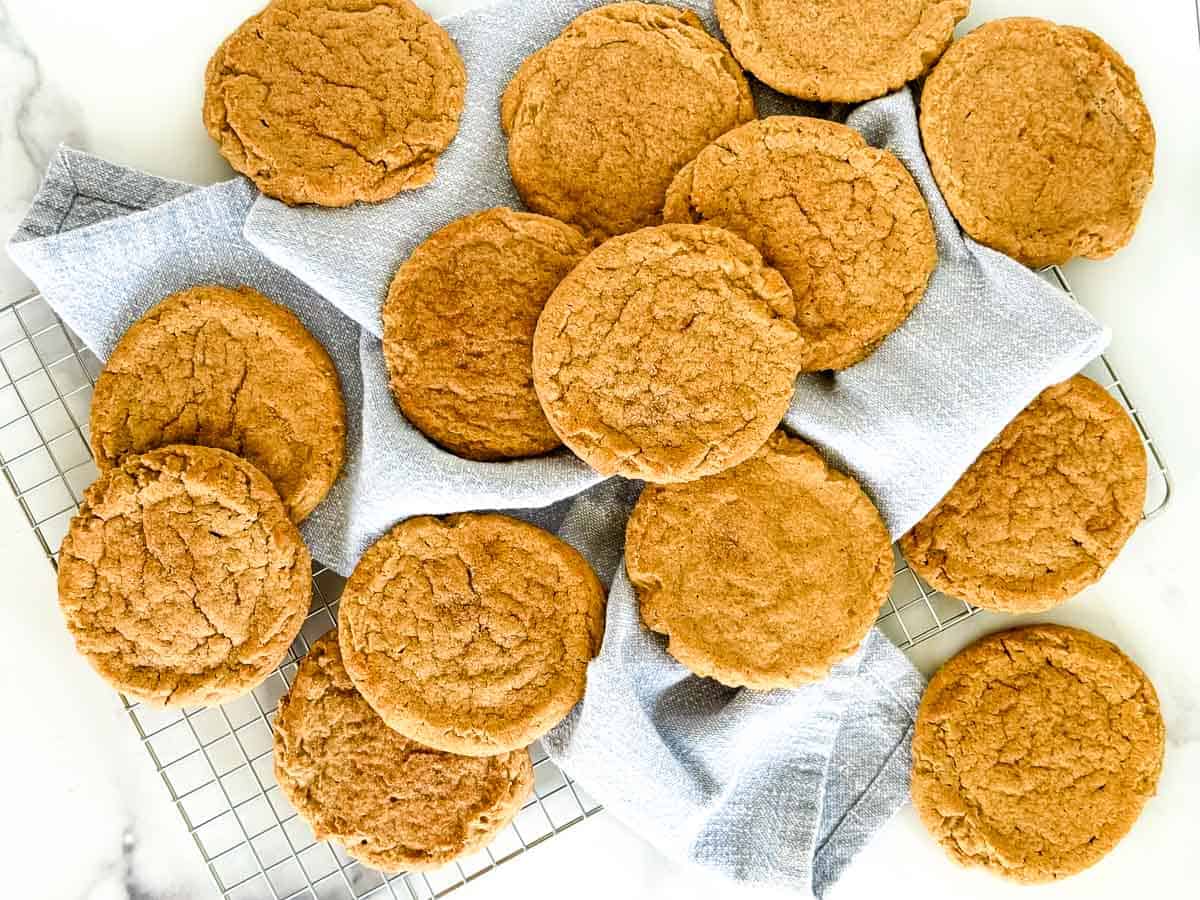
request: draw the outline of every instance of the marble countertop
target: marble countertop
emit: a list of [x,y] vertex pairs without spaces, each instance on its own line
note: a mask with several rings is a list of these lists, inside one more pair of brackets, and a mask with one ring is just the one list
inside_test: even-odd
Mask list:
[[[1200,11],[1188,0],[975,0],[967,26],[1006,15],[1040,15],[1091,28],[1111,40],[1137,72],[1159,133],[1156,182],[1134,243],[1110,261],[1072,264],[1066,271],[1080,299],[1117,334],[1110,354],[1173,471],[1175,497],[1165,514],[1138,531],[1103,581],[1042,619],[1080,625],[1116,642],[1145,668],[1159,690],[1167,723],[1168,749],[1159,791],[1127,839],[1103,862],[1072,880],[1027,891],[1048,898],[1200,897],[1200,604],[1192,570],[1200,527],[1200,366],[1195,359],[1200,306]],[[57,608],[52,574],[8,490],[0,490],[0,561],[9,640],[0,662],[6,729],[0,744],[0,771],[7,773],[0,833],[3,895],[15,898],[206,898],[217,896],[202,861],[115,697],[73,652]],[[21,217],[53,147],[64,141],[124,164],[196,183],[210,183],[230,175],[199,122],[203,67],[215,45],[262,2],[258,0],[86,2],[82,0],[0,0],[0,231],[6,239]],[[567,894],[574,899],[619,896],[757,896],[674,866],[603,813],[461,890],[459,897]],[[958,869],[926,838],[910,808],[885,827],[832,892],[834,900],[864,896],[1009,898],[1019,889],[980,873]],[[926,674],[976,635],[1013,621],[981,615],[916,649],[912,657]],[[0,252],[0,307],[24,295],[31,286]],[[480,0],[420,0],[435,16],[479,5]]]

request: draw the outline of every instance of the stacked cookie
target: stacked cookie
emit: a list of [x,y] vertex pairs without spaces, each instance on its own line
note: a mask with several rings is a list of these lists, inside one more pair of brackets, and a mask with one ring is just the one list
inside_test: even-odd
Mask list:
[[[890,534],[869,497],[804,441],[778,430],[799,373],[844,370],[868,357],[920,303],[938,259],[929,207],[903,162],[839,123],[800,116],[759,117],[745,72],[798,99],[850,103],[881,96],[926,73],[920,123],[932,169],[949,207],[969,236],[1031,265],[1108,255],[1129,241],[1151,181],[1154,133],[1131,70],[1094,34],[1033,19],[1000,20],[951,45],[968,0],[850,3],[807,0],[715,0],[728,49],[692,13],[653,3],[617,2],[583,13],[514,72],[499,109],[513,183],[529,211],[485,209],[438,229],[400,265],[381,308],[390,388],[407,420],[448,453],[486,464],[568,449],[599,472],[647,482],[627,525],[625,565],[645,623],[684,667],[732,686],[769,690],[815,682],[859,648],[894,578]],[[91,434],[100,474],[61,548],[59,598],[80,650],[115,687],[153,703],[214,705],[249,690],[280,663],[309,607],[309,558],[295,526],[324,498],[343,464],[346,421],[336,371],[324,350],[292,314],[248,288],[204,286],[167,298],[126,331],[95,388]],[[382,869],[429,868],[479,848],[511,820],[532,788],[527,750],[579,701],[604,632],[604,590],[585,559],[549,533],[504,515],[469,514],[404,520],[366,551],[345,587],[336,629],[312,645],[275,720],[275,769],[282,790],[318,836],[339,839],[351,855]],[[914,796],[926,825],[954,856],[1026,881],[1063,876],[1095,861],[1132,825],[1161,768],[1162,723],[1152,685],[1116,648],[1081,632],[1042,626],[989,638],[946,665],[924,699],[914,747]],[[229,163],[278,200],[334,206],[385,199],[428,183],[457,130],[467,73],[449,36],[409,0],[274,0],[221,44],[207,70],[203,121]],[[1134,424],[1103,389],[1079,376],[1044,392],[1000,434],[934,510],[900,542],[912,568],[938,590],[1007,613],[1048,609],[1100,578],[1141,519],[1146,463]]]
[[338,375],[327,353],[292,313],[250,288],[211,285],[188,289],[160,301],[124,333],[97,381],[92,401],[89,437],[101,477],[88,489],[59,554],[59,595],[65,618],[79,649],[98,672],[121,691],[147,702],[177,705],[216,705],[251,690],[281,663],[310,608],[311,559],[296,526],[322,500],[338,476],[344,456],[345,417]]
[[524,748],[487,757],[474,757],[441,752],[416,742],[389,727],[356,689],[343,661],[337,634],[333,632],[316,641],[300,664],[289,694],[281,699],[274,730],[276,779],[285,797],[310,824],[317,839],[335,839],[344,845],[348,854],[373,867],[389,871],[430,869],[481,848],[514,817],[533,786],[531,758]]
[[350,855],[382,870],[431,869],[484,846],[513,819],[532,789],[532,763],[526,747],[558,723],[583,696],[587,664],[600,648],[606,597],[596,575],[578,552],[549,533],[519,520],[496,514],[463,514],[440,519],[416,516],[399,524],[364,553],[341,595],[337,629],[310,647],[275,721],[275,773],[283,791],[319,837],[340,840]]

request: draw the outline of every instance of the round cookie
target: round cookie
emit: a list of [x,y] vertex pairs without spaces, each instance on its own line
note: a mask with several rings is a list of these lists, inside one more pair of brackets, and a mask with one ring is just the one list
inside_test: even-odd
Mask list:
[[668,652],[693,672],[731,686],[765,690],[798,686],[825,677],[833,665],[853,653],[876,619],[892,583],[894,563],[889,534],[876,508],[854,480],[829,468],[819,454],[806,443],[777,430],[752,458],[727,471],[683,485],[646,485],[627,524],[625,558],[628,575],[637,592],[643,623],[669,637]]
[[736,59],[759,79],[776,90],[806,100],[851,103],[884,96],[923,74],[950,44],[956,23],[967,15],[970,0],[879,0],[867,4],[857,0],[715,0],[715,9],[722,30]]
[[1130,241],[1153,180],[1155,130],[1132,71],[1109,45],[1089,31],[1029,17],[990,21],[951,46],[925,82],[921,98],[920,127],[933,174],[949,206],[964,231],[974,239],[1034,267],[1063,263],[1074,257],[1107,258]]
[[387,726],[354,687],[342,663],[336,632],[332,631],[314,643],[301,662],[289,693],[281,699],[274,725],[274,773],[284,795],[310,825],[317,840],[336,839],[350,856],[383,871],[432,869],[481,849],[510,823],[533,787],[532,763],[526,749],[484,758],[444,753],[409,740]]
[[1146,456],[1136,426],[1115,399],[1092,380],[1080,375],[1044,391],[1000,433],[932,511],[901,539],[900,547],[911,568],[937,590],[985,608],[1014,613],[1042,611],[1062,603],[1102,577],[1142,518],[1147,478]]
[[448,33],[409,0],[275,0],[245,22],[217,49],[206,70],[203,121],[230,166],[250,178],[263,193],[289,204],[311,203],[343,207],[357,201],[380,201],[433,180],[436,160],[456,136],[464,99],[467,72]]
[[532,382],[532,342],[537,319],[551,291],[587,253],[590,246],[574,228],[547,217],[497,208],[462,218],[433,233],[397,271],[383,308],[383,352],[389,368],[391,390],[405,416],[424,434],[457,455],[476,460],[492,460],[539,455],[561,444],[542,412]]
[[311,593],[311,561],[308,551],[268,479],[248,463],[221,449],[175,445],[128,457],[90,486],[61,546],[58,567],[58,599],[79,653],[116,689],[145,702],[166,705],[218,705],[252,689],[280,664],[308,612]]
[[509,168],[518,191],[529,209],[573,224],[596,240],[659,223],[665,191],[677,170],[713,139],[733,127],[756,117],[754,102],[741,69],[723,45],[709,35],[695,13],[656,4],[626,2],[607,5],[580,15],[555,39],[525,60],[502,96],[501,122],[508,139]]
[[797,322],[805,339],[803,371],[842,370],[865,358],[890,333],[901,324],[921,298],[937,260],[936,242],[927,206],[911,175],[892,152],[871,147],[857,131],[834,122],[804,117],[776,116],[743,125],[720,137],[680,171],[668,191],[663,220],[670,222],[705,222],[727,228],[752,243],[787,280],[795,295]]
[[563,718],[584,694],[587,664],[599,650],[604,626],[605,595],[589,564],[572,547],[533,525],[496,514],[461,514],[444,518],[418,517],[404,521],[368,549],[352,573],[340,601],[339,637],[344,663],[356,687],[391,728],[416,741],[447,752],[486,756],[526,747]]
[[1129,831],[1156,786],[1162,767],[1165,731],[1156,691],[1141,669],[1112,644],[1082,630],[1054,625],[1036,625],[988,635],[947,662],[931,680],[919,708],[913,743],[912,800],[923,824],[953,859],[1023,883],[1046,882],[1072,875],[1098,862]]
[[780,274],[763,263],[760,253],[729,231],[706,225],[664,225],[613,238],[599,247],[568,275],[551,296],[539,320],[534,340],[534,384],[548,419],[565,444],[600,473],[666,483],[691,480],[727,469],[754,454],[779,423],[791,400],[805,342],[794,323],[793,295]]
[[90,439],[95,460],[102,471],[114,466],[126,455],[169,444],[184,443],[220,447],[245,458],[272,480],[294,522],[302,520],[323,499],[338,476],[344,459],[346,427],[338,374],[327,353],[293,314],[249,287],[229,288],[214,285],[191,288],[169,296],[152,308],[127,330],[110,356],[96,384],[90,413]]

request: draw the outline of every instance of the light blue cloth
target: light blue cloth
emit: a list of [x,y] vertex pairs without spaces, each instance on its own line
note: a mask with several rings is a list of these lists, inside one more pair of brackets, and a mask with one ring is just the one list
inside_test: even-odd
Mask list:
[[[640,627],[635,598],[621,564],[625,521],[639,486],[618,480],[603,482],[568,453],[509,463],[473,463],[435,448],[401,417],[389,393],[379,345],[379,308],[395,268],[429,232],[464,213],[500,204],[519,205],[508,176],[498,118],[498,95],[519,63],[594,0],[509,0],[447,23],[469,67],[468,98],[459,136],[441,160],[434,184],[380,204],[337,210],[287,207],[260,196],[242,179],[199,190],[118,167],[80,152],[62,149],[8,251],[69,325],[103,358],[132,321],[169,292],[200,283],[249,284],[292,309],[330,352],[340,373],[348,411],[348,456],[344,475],[303,527],[316,557],[345,574],[376,535],[407,515],[472,509],[538,507],[518,514],[559,532],[583,551],[611,587],[603,649],[590,668],[586,699],[544,740],[551,755],[632,828],[669,854],[739,880],[783,884],[820,896],[907,796],[911,727],[923,682],[910,664],[878,631],[825,681],[799,690],[762,693],[734,690],[692,676],[665,653],[663,640]],[[853,110],[847,122],[904,160],[930,203],[941,257],[928,292],[909,320],[866,361],[835,377],[802,377],[785,423],[865,484],[896,536],[928,511],[1004,424],[1045,387],[1076,372],[1105,347],[1109,334],[1071,300],[1016,263],[962,238],[938,194],[921,151],[912,97],[907,90]],[[758,87],[760,112],[812,111]],[[712,23],[708,2],[685,2],[691,7]]]

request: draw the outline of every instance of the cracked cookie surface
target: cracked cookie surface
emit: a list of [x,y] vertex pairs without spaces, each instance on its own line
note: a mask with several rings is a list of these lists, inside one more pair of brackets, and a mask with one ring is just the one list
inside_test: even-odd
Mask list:
[[411,741],[387,726],[354,687],[342,663],[337,634],[333,630],[314,643],[297,670],[291,689],[280,701],[274,725],[274,773],[284,795],[310,825],[317,840],[336,839],[350,856],[383,871],[433,869],[482,848],[511,821],[532,789],[533,773],[529,753],[524,749],[489,757],[468,757],[439,751]]
[[923,74],[950,44],[955,26],[969,11],[969,0],[884,0],[867,4],[857,0],[715,0],[715,12],[736,59],[749,71],[775,90],[806,100],[834,102],[857,102],[883,96]]
[[496,514],[460,514],[440,519],[422,516],[404,521],[368,549],[355,569],[340,600],[339,637],[344,663],[359,691],[390,726],[413,740],[449,752],[485,756],[525,747],[560,721],[583,695],[587,664],[599,650],[604,626],[605,595],[594,572],[578,552],[554,536],[530,524]]
[[990,21],[951,46],[924,83],[920,107],[920,129],[935,180],[959,224],[974,239],[1034,267],[1063,263],[1074,257],[1106,258],[1130,242],[1153,179],[1155,131],[1134,75],[1115,50],[1090,31],[1027,17]]
[[232,167],[252,179],[263,193],[290,204],[311,203],[343,207],[357,201],[380,201],[433,180],[436,160],[456,136],[465,93],[466,72],[458,51],[445,31],[410,0],[275,0],[240,26],[218,49],[206,68],[203,119],[208,132]]
[[889,534],[876,508],[854,480],[828,467],[815,448],[778,430],[756,454],[733,469],[683,485],[646,485],[627,524],[625,564],[636,591],[643,623],[669,638],[668,652],[692,671],[731,686],[765,690],[797,686],[824,678],[834,664],[854,653],[875,620],[893,582],[893,557]]
[[542,455],[560,445],[539,404],[532,382],[532,342],[537,319],[549,295],[566,274],[588,253],[589,245],[575,228],[543,216],[497,208],[462,218],[431,234],[396,272],[383,308],[383,352],[389,368],[391,390],[405,416],[424,434],[457,455],[478,461]]
[[249,691],[279,665],[309,610],[312,560],[269,480],[250,464],[220,449],[178,445],[129,456],[90,486],[61,546],[58,575],[59,603],[78,650],[114,688],[148,703],[171,705],[217,705]]
[[534,384],[548,419],[565,444],[600,473],[661,482],[687,481],[727,469],[752,455],[775,429],[789,406],[805,344],[795,323],[792,294],[781,274],[765,265],[759,252],[735,234],[713,226],[673,224],[649,228],[611,239],[595,250],[563,280],[543,309],[534,338]]
[[127,330],[108,360],[96,384],[91,406],[90,425],[92,451],[102,471],[115,465],[126,455],[169,444],[187,443],[218,447],[244,457],[272,480],[294,521],[301,521],[324,498],[340,472],[344,458],[346,426],[338,373],[325,350],[290,312],[248,287],[199,286],[174,294],[157,304]]
[[596,240],[659,223],[665,191],[676,172],[710,141],[733,127],[756,117],[755,107],[745,76],[725,46],[709,35],[696,14],[656,4],[615,3],[582,14],[551,42],[525,60],[502,96],[501,121],[508,138],[508,163],[516,188],[529,209],[571,223]]
[[803,371],[844,369],[866,357],[890,333],[902,323],[922,297],[937,260],[936,242],[927,206],[910,174],[892,152],[871,147],[855,130],[833,122],[804,117],[776,116],[746,124],[718,138],[680,171],[668,191],[663,220],[670,222],[705,222],[731,230],[754,245],[787,280],[795,296],[797,322],[805,339]]
[[1135,424],[1116,400],[1092,380],[1080,375],[1047,389],[1000,433],[939,503],[899,543],[910,567],[936,589],[982,607],[1009,612],[1041,611],[1058,605],[1099,579],[1142,519],[1147,479],[1146,455]]
[[1037,625],[988,635],[947,662],[932,678],[919,707],[913,744],[912,801],[924,825],[954,860],[1021,882],[1046,882],[1072,875],[1099,861],[1128,832],[1155,789],[1163,763],[1165,731],[1156,691],[1143,672],[1114,645],[1082,630],[1054,625]]

